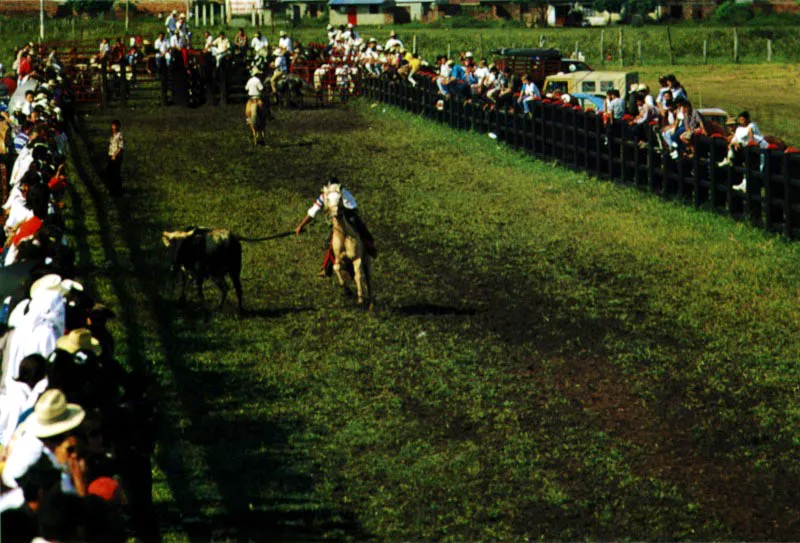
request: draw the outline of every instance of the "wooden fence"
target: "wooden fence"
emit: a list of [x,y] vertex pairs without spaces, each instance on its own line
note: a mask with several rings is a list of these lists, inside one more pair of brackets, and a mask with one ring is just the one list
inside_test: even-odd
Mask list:
[[[449,125],[456,129],[495,134],[498,140],[543,159],[553,159],[570,168],[585,171],[600,178],[611,179],[647,190],[667,198],[675,198],[692,205],[729,214],[735,218],[747,220],[760,227],[795,238],[800,237],[800,155],[791,148],[785,152],[757,147],[744,148],[744,164],[721,169],[716,164],[726,157],[727,150],[725,139],[694,135],[695,153],[692,159],[673,159],[657,145],[658,133],[650,128],[646,147],[640,148],[630,125],[616,120],[608,129],[594,112],[543,101],[534,101],[530,117],[518,112],[498,110],[485,110],[477,105],[453,99],[446,101],[442,110],[435,107],[438,98],[436,86],[426,80],[413,87],[409,83],[372,79],[363,82],[364,93],[369,99],[380,101]],[[747,192],[733,190],[747,176]]]

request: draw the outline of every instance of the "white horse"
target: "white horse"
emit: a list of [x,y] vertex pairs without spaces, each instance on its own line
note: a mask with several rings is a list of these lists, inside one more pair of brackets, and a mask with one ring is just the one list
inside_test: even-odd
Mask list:
[[352,278],[357,290],[358,303],[363,307],[374,308],[374,294],[372,289],[369,257],[365,250],[363,242],[357,231],[344,216],[340,184],[332,183],[323,187],[323,199],[326,211],[333,227],[331,246],[334,258],[334,270],[340,285],[346,293],[350,293],[345,280],[348,268],[342,265],[348,262],[352,264]]

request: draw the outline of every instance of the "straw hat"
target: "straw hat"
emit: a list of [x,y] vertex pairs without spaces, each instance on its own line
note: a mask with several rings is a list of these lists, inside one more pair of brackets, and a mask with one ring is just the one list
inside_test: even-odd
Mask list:
[[261,74],[261,71],[256,67],[254,67],[251,71],[251,75],[254,76]]
[[59,435],[74,429],[80,425],[85,416],[85,412],[81,406],[67,403],[63,392],[56,389],[51,389],[44,392],[36,402],[33,413],[26,423],[27,431],[32,433],[36,437],[41,439]]
[[89,351],[98,356],[102,354],[102,348],[98,340],[92,337],[91,331],[85,328],[81,328],[73,330],[68,334],[59,338],[56,343],[56,348],[74,354],[80,351]]
[[62,282],[62,278],[56,274],[50,274],[42,277],[33,283],[29,292],[30,298],[34,298],[38,293],[48,291],[58,291],[64,294],[65,292]]
[[287,35],[286,31],[282,30],[281,30],[279,34],[282,37],[288,36]]

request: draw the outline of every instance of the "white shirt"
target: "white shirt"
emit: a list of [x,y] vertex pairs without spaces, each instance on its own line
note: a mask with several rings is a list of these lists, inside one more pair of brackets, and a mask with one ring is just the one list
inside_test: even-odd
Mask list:
[[452,68],[450,65],[446,64],[441,64],[439,73],[442,78],[448,78],[450,77],[452,72]]
[[285,37],[281,37],[279,40],[278,45],[283,49],[289,52],[293,52],[293,47],[291,38],[287,36]]
[[33,153],[32,148],[26,145],[19,153],[12,169],[12,174],[10,180],[11,185],[17,185],[28,171],[33,161]]
[[185,41],[183,35],[180,33],[175,33],[170,39],[170,46],[177,49],[182,49],[185,45]]
[[403,47],[402,43],[399,39],[395,38],[389,38],[386,43],[384,48],[386,49],[384,50],[389,50],[395,47]]
[[259,38],[254,36],[251,42],[251,48],[256,52],[260,51],[260,50],[268,47],[268,40],[264,37]]
[[217,54],[221,54],[227,52],[230,48],[230,41],[225,36],[224,38],[218,37],[212,42],[217,51]]
[[744,127],[740,126],[737,127],[734,134],[733,142],[743,145],[747,145],[749,141],[749,132],[752,128],[753,134],[753,139],[757,144],[761,144],[764,138],[755,122],[751,122],[749,125]]
[[275,62],[275,70],[277,71],[286,72],[287,70],[286,58],[282,55],[276,57]]
[[490,73],[488,67],[483,66],[485,67],[479,67],[475,69],[474,74],[474,75],[479,82],[482,82]]
[[523,86],[521,90],[521,94],[525,97],[533,98],[536,97],[541,98],[541,94],[538,88],[534,82],[529,82]]
[[[357,202],[351,193],[346,189],[342,189],[341,195],[343,204],[346,209],[354,210],[357,209]],[[310,217],[314,218],[319,211],[324,208],[324,197],[322,193],[320,195],[309,209],[307,213]]]
[[262,83],[260,79],[256,76],[252,76],[247,82],[245,87],[249,97],[261,97],[261,94],[264,88]]
[[158,56],[162,56],[166,53],[169,48],[169,41],[165,38],[163,39],[156,39],[154,46],[157,52],[156,55]]

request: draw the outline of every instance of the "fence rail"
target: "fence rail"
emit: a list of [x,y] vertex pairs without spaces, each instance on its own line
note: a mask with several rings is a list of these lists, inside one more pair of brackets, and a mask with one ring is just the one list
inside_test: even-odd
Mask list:
[[[618,120],[606,128],[601,117],[593,112],[542,101],[533,102],[532,115],[502,110],[485,110],[478,105],[453,99],[446,101],[443,109],[436,108],[437,88],[426,81],[413,87],[405,81],[401,82],[372,79],[363,82],[364,93],[370,99],[386,103],[450,126],[455,129],[495,134],[498,140],[543,159],[553,159],[572,169],[585,171],[600,178],[611,179],[648,190],[665,198],[677,199],[694,206],[718,211],[792,238],[800,238],[800,154],[756,147],[744,148],[744,164],[726,168],[716,166],[727,154],[725,139],[694,135],[694,158],[673,160],[657,144],[658,133],[649,129],[647,147],[640,148],[631,126]],[[745,176],[747,180],[746,193],[733,190]]]

